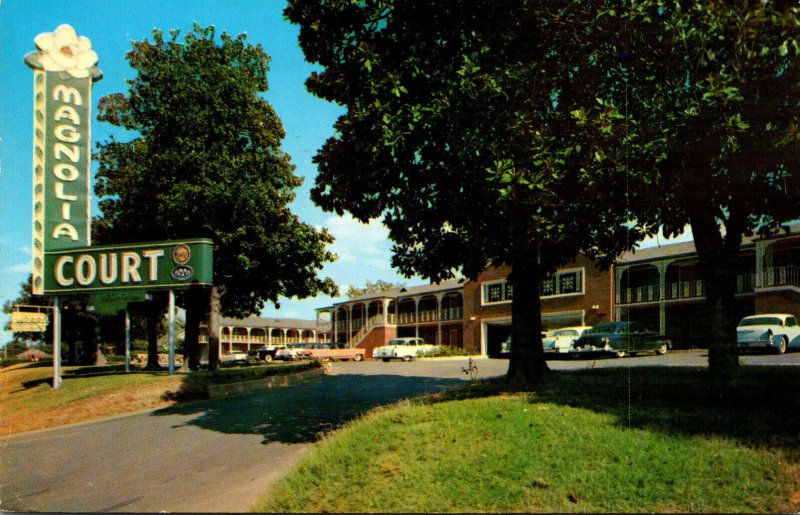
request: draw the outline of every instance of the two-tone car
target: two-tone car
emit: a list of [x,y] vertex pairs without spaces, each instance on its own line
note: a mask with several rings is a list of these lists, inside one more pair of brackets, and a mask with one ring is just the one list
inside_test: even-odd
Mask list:
[[606,353],[620,358],[628,354],[630,355],[653,350],[658,355],[666,354],[671,347],[671,341],[658,333],[650,330],[642,323],[630,321],[618,321],[598,324],[594,326],[574,342],[573,348],[569,351],[573,357],[578,357],[583,354],[594,353]]
[[800,348],[800,327],[795,316],[783,313],[777,314],[763,314],[744,317],[737,326],[737,344],[740,351],[755,349],[769,351],[782,355],[788,348]]
[[250,351],[255,353],[254,356],[256,360],[267,362],[265,363],[270,363],[275,359],[277,352],[286,346],[279,344],[268,344],[263,347],[255,351]]
[[435,350],[437,346],[425,343],[423,339],[418,337],[402,337],[389,340],[386,345],[377,347],[373,351],[372,357],[387,362],[393,359],[399,359],[403,361],[410,361],[420,356],[429,351]]
[[308,359],[311,353],[311,350],[306,348],[307,344],[306,342],[296,342],[287,344],[276,352],[275,359],[285,361],[291,361],[303,359]]
[[549,353],[568,353],[577,339],[591,329],[591,326],[576,326],[572,327],[566,327],[549,332],[549,336],[542,338],[544,352]]

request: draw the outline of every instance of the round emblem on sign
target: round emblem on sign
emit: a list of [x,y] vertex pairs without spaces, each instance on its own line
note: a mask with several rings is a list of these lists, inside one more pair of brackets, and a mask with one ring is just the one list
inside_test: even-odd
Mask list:
[[187,265],[183,265],[177,267],[172,270],[171,275],[175,280],[180,281],[185,281],[189,280],[193,277],[194,273],[193,268]]
[[179,244],[181,245],[176,246],[173,252],[173,260],[175,264],[180,265],[184,265],[190,260],[191,256],[191,251],[188,245],[184,244]]

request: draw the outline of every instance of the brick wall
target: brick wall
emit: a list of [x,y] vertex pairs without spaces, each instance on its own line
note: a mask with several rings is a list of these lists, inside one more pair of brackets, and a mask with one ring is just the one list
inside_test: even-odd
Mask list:
[[[586,325],[592,325],[612,319],[611,299],[611,271],[598,271],[591,260],[580,255],[573,261],[560,269],[583,268],[584,274],[584,294],[551,298],[542,298],[542,314],[578,311],[584,311]],[[482,322],[494,319],[506,319],[511,317],[511,302],[481,306],[481,289],[483,283],[506,279],[511,271],[509,265],[487,269],[474,281],[467,282],[464,287],[464,348],[476,351],[480,351]],[[599,309],[591,309],[595,305]]]
[[396,326],[384,326],[380,327],[374,327],[356,347],[366,349],[365,358],[372,358],[372,353],[375,348],[383,345],[391,339],[397,337],[397,330]]
[[755,300],[755,314],[776,313],[785,313],[800,317],[800,293],[792,291],[777,291],[769,292],[759,293]]

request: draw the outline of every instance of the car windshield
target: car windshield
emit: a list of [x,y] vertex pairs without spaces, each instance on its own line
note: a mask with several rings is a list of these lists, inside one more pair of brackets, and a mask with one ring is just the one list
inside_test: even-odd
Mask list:
[[752,318],[746,318],[741,321],[739,325],[740,327],[745,326],[768,325],[776,325],[780,326],[783,325],[781,319],[777,317],[756,317]]
[[553,338],[554,337],[563,336],[578,336],[578,331],[576,330],[557,330],[552,333]]
[[622,328],[625,327],[625,323],[615,322],[613,323],[606,323],[600,324],[595,326],[586,333],[588,334],[618,333],[621,332]]
[[416,343],[412,340],[400,339],[393,339],[389,341],[387,345],[411,345]]

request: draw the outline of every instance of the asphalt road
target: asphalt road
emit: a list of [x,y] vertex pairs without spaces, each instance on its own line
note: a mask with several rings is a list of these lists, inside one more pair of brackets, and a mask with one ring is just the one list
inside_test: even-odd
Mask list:
[[[459,384],[468,379],[466,372],[467,360],[443,359],[385,363],[376,361],[334,363],[331,375],[291,387],[253,393],[63,428],[22,434],[0,439],[0,510],[50,512],[246,512],[259,495],[290,469],[322,432],[331,430],[377,405]],[[664,357],[648,356],[618,359],[553,359],[548,362],[553,370],[613,366],[703,366],[708,363],[705,352],[675,352]],[[782,356],[743,356],[742,364],[800,365],[800,351]],[[506,373],[508,360],[486,358],[473,360],[480,378]]]

